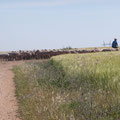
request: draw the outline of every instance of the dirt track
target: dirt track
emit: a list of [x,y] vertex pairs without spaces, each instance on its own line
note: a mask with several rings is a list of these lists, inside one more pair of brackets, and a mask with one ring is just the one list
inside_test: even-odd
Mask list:
[[13,79],[14,75],[12,71],[13,70],[11,70],[14,65],[18,65],[24,63],[21,61],[19,62],[0,62],[0,120],[20,120],[16,117],[17,113],[17,108],[18,110],[17,101],[15,95],[15,85]]

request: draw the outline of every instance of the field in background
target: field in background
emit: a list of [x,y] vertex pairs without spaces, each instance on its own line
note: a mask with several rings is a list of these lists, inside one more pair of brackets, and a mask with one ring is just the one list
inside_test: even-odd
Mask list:
[[0,51],[0,54],[6,54],[10,52],[7,51],[2,51],[4,52]]
[[20,117],[24,120],[119,120],[120,118],[120,51],[116,52],[96,53],[83,54],[63,55],[51,58],[49,61],[27,63],[21,66],[14,68],[16,88],[16,94],[18,98],[19,102],[19,109]]
[[[84,48],[76,48],[68,47],[64,47],[66,48],[56,49],[57,50],[84,50],[82,49],[87,50],[88,50],[97,48],[101,50],[107,48],[112,48],[110,47],[96,47]],[[13,51],[0,51],[0,54],[6,54],[11,52]],[[24,50],[22,51],[26,51],[28,50]],[[31,51],[33,50],[29,50],[27,51]],[[19,50],[18,49],[18,51],[19,51]]]

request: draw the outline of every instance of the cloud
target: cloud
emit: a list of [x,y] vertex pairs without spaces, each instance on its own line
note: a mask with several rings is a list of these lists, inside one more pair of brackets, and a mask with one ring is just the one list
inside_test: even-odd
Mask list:
[[26,2],[13,2],[9,3],[11,2],[7,3],[4,3],[0,4],[0,8],[5,8],[3,9],[12,8],[27,8],[31,7],[29,8],[34,7],[42,7],[57,6],[61,6],[66,5],[73,4],[78,2],[78,0],[52,0],[54,1],[50,0],[52,1],[47,1],[37,2],[39,1],[29,2],[30,1]]
[[112,2],[116,3],[112,0],[105,0],[107,1],[103,0],[38,0],[40,1],[33,0],[35,1],[27,0],[29,1],[25,0],[24,1],[22,0],[20,1],[22,2],[15,2],[11,1],[13,2],[4,3],[0,3],[0,8],[6,9],[9,8],[7,9],[12,8],[26,8],[41,7],[48,7],[52,6],[50,7],[57,6],[69,5],[74,4],[97,4],[95,3],[99,4],[101,3],[103,4]]

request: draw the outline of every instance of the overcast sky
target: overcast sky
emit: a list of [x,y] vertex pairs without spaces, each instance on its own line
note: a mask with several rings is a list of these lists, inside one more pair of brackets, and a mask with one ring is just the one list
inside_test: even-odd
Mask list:
[[120,40],[120,0],[0,0],[0,51],[17,50],[24,50],[43,49],[47,49],[62,48],[68,46],[75,48],[88,47],[94,47],[101,46],[104,40],[107,44],[115,38],[118,38],[118,43]]

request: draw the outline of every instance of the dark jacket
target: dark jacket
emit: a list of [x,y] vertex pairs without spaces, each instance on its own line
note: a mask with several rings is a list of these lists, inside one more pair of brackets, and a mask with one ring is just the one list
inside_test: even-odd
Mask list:
[[112,44],[113,49],[114,48],[118,48],[118,44],[116,40],[114,40]]

